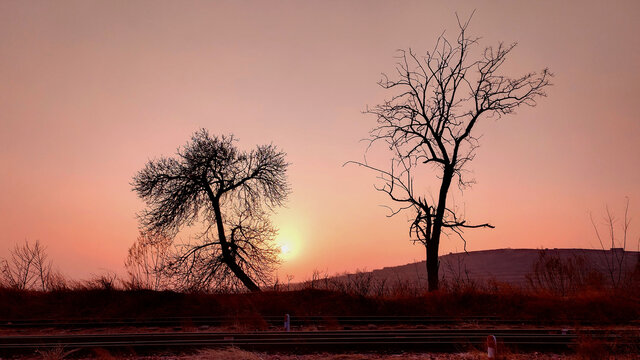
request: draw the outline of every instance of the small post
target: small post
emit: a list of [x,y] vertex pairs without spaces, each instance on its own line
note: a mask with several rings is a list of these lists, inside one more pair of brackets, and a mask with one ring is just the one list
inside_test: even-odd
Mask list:
[[491,359],[496,359],[497,353],[497,341],[495,336],[490,334],[487,338],[487,346],[488,358]]
[[284,324],[284,328],[286,332],[289,332],[290,330],[290,316],[289,314],[285,314]]

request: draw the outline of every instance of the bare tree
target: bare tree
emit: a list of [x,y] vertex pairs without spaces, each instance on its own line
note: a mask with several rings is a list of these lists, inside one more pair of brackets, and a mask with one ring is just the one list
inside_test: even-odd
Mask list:
[[[496,118],[513,113],[521,105],[535,106],[537,97],[545,96],[544,90],[549,84],[550,73],[546,68],[539,73],[532,72],[516,78],[511,78],[501,74],[500,69],[515,46],[499,43],[497,47],[488,47],[473,61],[470,53],[478,44],[478,38],[469,37],[467,31],[468,23],[458,22],[460,32],[453,43],[443,35],[439,36],[433,50],[421,56],[410,49],[399,53],[395,77],[384,75],[378,85],[394,93],[391,99],[364,111],[377,117],[377,126],[370,131],[370,148],[374,143],[383,142],[393,153],[390,168],[380,168],[364,162],[353,162],[376,172],[380,183],[375,189],[386,194],[400,205],[392,210],[390,217],[404,210],[413,212],[410,233],[412,241],[424,244],[426,251],[426,264],[430,291],[438,289],[438,255],[441,233],[449,231],[461,237],[465,228],[494,227],[488,224],[469,224],[455,208],[448,205],[447,199],[452,181],[457,180],[459,188],[463,190],[474,182],[463,177],[467,165],[474,157],[479,143],[474,128],[482,118]],[[439,191],[435,199],[430,199],[414,187],[414,172],[423,167],[432,167],[439,180]]]
[[287,182],[285,154],[272,145],[259,146],[250,152],[237,150],[233,136],[211,137],[204,128],[193,134],[191,141],[178,150],[176,158],[165,157],[150,161],[133,179],[133,190],[147,203],[147,209],[139,215],[142,230],[150,234],[174,238],[180,229],[199,222],[204,228],[195,240],[179,245],[177,251],[165,269],[186,288],[191,290],[213,288],[237,288],[243,286],[252,291],[260,291],[259,284],[268,284],[274,266],[278,260],[278,252],[273,242],[276,232],[268,217],[274,208],[283,204],[289,194],[289,186]]
[[129,277],[127,285],[131,288],[138,289],[162,290],[168,288],[170,285],[169,277],[165,274],[164,268],[169,264],[170,257],[173,255],[172,250],[172,239],[162,236],[151,236],[146,233],[141,233],[135,243],[129,248],[127,258],[125,264]]
[[585,256],[576,254],[569,257],[562,257],[556,252],[546,249],[541,249],[538,253],[538,257],[532,266],[531,272],[524,276],[529,286],[534,290],[539,290],[548,291],[556,295],[565,296],[572,294],[591,286],[597,286],[602,283],[602,275]]
[[[629,254],[627,250],[627,244],[628,236],[631,220],[629,216],[629,198],[627,198],[625,206],[624,217],[620,226],[621,233],[616,231],[616,226],[617,220],[607,205],[606,208],[603,225],[609,238],[604,238],[601,234],[595,221],[592,214],[590,214],[590,219],[600,246],[602,250],[603,259],[605,264],[605,270],[612,287],[617,288],[628,284],[631,278],[633,266],[629,264],[633,259],[629,259]],[[635,267],[638,267],[638,259],[635,258],[636,263]],[[640,243],[640,237],[637,242]]]
[[51,261],[48,261],[48,256],[46,253],[46,248],[40,244],[38,240],[32,245],[26,240],[23,244],[17,244],[10,252],[10,258],[1,260],[0,265],[0,269],[4,282],[11,287],[23,290],[26,289],[38,289],[44,291],[48,290],[51,274]]

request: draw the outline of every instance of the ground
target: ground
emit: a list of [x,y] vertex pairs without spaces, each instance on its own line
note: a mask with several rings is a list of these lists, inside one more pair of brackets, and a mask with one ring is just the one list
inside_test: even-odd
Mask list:
[[[132,360],[195,360],[213,359],[218,360],[348,360],[395,360],[399,359],[406,360],[483,360],[488,358],[486,353],[479,351],[447,354],[435,353],[410,353],[388,354],[309,354],[305,355],[256,353],[235,349],[205,349],[189,354],[161,354],[146,356],[127,355],[123,356],[113,355],[105,350],[96,350],[92,356],[80,359],[92,359],[109,360],[113,359]],[[620,355],[610,356],[590,353],[580,354],[523,353],[519,354],[507,352],[498,355],[498,360],[561,360],[606,359],[627,360],[638,359],[638,355]],[[52,350],[48,352],[43,352],[30,359],[59,360],[73,354],[65,354],[61,351]]]

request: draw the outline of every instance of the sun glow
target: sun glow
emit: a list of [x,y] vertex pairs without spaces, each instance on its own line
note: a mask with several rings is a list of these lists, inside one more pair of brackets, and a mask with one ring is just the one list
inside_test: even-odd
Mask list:
[[290,229],[281,229],[275,241],[275,244],[280,251],[279,256],[281,260],[286,261],[294,259],[298,254],[300,250],[301,244],[298,234]]
[[295,257],[297,251],[296,243],[291,238],[285,237],[279,237],[276,241],[276,245],[280,250],[279,256],[282,261],[290,260]]
[[285,243],[280,246],[281,252],[281,256],[285,256],[289,253],[291,252],[291,248],[290,248],[289,244]]

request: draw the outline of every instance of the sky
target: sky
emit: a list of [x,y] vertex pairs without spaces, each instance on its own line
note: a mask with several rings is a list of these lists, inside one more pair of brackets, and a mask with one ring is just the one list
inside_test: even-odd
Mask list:
[[[145,206],[131,190],[131,178],[151,159],[173,155],[202,126],[217,135],[234,134],[243,150],[271,142],[287,153],[292,191],[286,206],[272,217],[280,232],[278,242],[289,247],[277,274],[307,280],[314,270],[332,273],[399,265],[424,259],[424,248],[408,241],[408,213],[387,218],[390,200],[374,190],[375,173],[343,163],[363,159],[368,133],[376,119],[361,112],[393,95],[376,85],[382,73],[393,73],[397,49],[412,49],[419,53],[432,48],[438,35],[456,36],[456,12],[463,19],[475,11],[468,31],[484,46],[518,42],[504,67],[505,75],[516,76],[548,67],[555,75],[544,99],[534,108],[519,108],[516,114],[498,119],[483,119],[476,128],[482,136],[476,158],[468,167],[477,183],[463,192],[454,191],[451,198],[471,222],[488,222],[496,227],[466,232],[467,249],[599,247],[589,216],[600,222],[606,206],[621,219],[627,196],[630,204],[631,236],[640,237],[640,70],[640,1],[575,1],[137,1],[0,1],[0,258],[19,242],[40,240],[58,270],[78,280],[107,272],[122,274],[127,251],[138,235],[137,213]],[[441,239],[441,254],[463,251],[463,242],[454,236]],[[438,188],[427,185],[422,190],[426,196]],[[369,160],[387,162],[382,155]],[[637,251],[636,239],[628,247]]]

